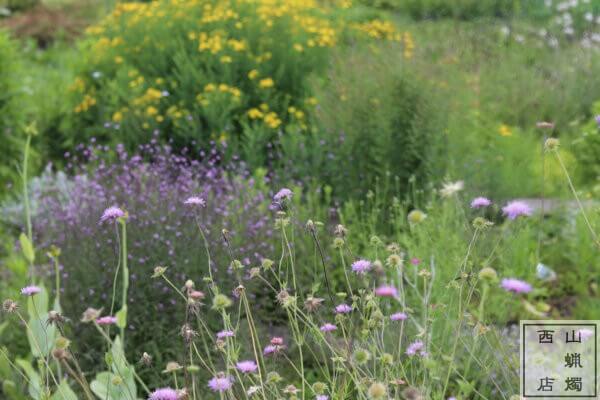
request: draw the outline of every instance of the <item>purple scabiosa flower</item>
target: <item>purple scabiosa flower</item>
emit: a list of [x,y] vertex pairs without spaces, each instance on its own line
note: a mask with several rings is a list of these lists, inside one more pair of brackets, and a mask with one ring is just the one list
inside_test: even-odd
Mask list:
[[596,115],[595,118],[596,124],[597,122],[598,127],[600,127],[600,115]]
[[532,210],[528,204],[522,201],[513,201],[508,203],[505,207],[502,208],[503,214],[509,218],[507,219],[514,220],[520,216],[529,216],[532,214]]
[[349,313],[352,311],[352,307],[344,303],[340,304],[335,307],[335,312],[339,314],[344,314]]
[[196,206],[205,207],[206,205],[206,203],[204,199],[198,196],[194,196],[187,198],[184,202],[185,205]]
[[577,332],[581,338],[581,339],[586,340],[594,336],[594,331],[593,331],[590,329],[585,328],[583,329],[579,329]]
[[233,377],[227,376],[221,373],[209,380],[208,387],[212,390],[216,392],[222,392],[228,390],[232,387],[233,381]]
[[393,321],[403,321],[407,319],[408,317],[406,313],[402,312],[398,312],[391,315],[390,318]]
[[268,355],[276,353],[279,351],[279,346],[272,345],[268,345],[264,348],[263,353],[264,355]]
[[421,260],[419,258],[415,257],[412,257],[410,261],[412,265],[417,266],[421,263]]
[[519,293],[528,293],[532,290],[532,286],[528,283],[524,281],[512,278],[506,278],[501,281],[501,287],[505,290],[510,292]]
[[281,202],[285,200],[291,200],[293,193],[290,189],[286,188],[283,188],[277,192],[273,197],[274,201],[279,202]]
[[100,225],[101,224],[107,221],[114,221],[119,218],[123,217],[126,213],[120,208],[115,206],[111,206],[104,211],[99,221]]
[[367,260],[361,259],[358,260],[352,263],[351,267],[353,272],[354,272],[358,274],[364,274],[370,270],[372,266],[371,262]]
[[37,294],[41,292],[41,288],[40,287],[31,285],[32,286],[27,286],[21,289],[21,294],[27,296],[32,296]]
[[216,334],[217,338],[221,339],[235,336],[234,332],[230,330],[225,330],[221,331]]
[[491,202],[488,198],[484,197],[477,197],[472,200],[471,204],[471,208],[476,209],[487,207],[492,204]]
[[171,388],[161,388],[154,391],[149,395],[148,400],[178,400],[178,396],[177,391]]
[[316,396],[316,400],[329,400],[329,396],[321,394]]
[[424,346],[423,342],[419,340],[416,341],[412,343],[407,347],[406,354],[410,356],[413,356],[422,350]]
[[248,361],[241,361],[236,364],[236,368],[240,371],[244,373],[252,373],[256,371],[258,367],[256,363],[255,362],[251,360],[246,360]]
[[328,323],[326,323],[320,327],[320,330],[323,332],[331,332],[337,330],[337,328],[334,324]]
[[96,323],[99,325],[112,325],[117,323],[117,318],[113,316],[105,316],[96,319]]
[[375,294],[376,296],[385,297],[397,297],[398,293],[397,289],[395,287],[387,285],[383,285],[375,289]]

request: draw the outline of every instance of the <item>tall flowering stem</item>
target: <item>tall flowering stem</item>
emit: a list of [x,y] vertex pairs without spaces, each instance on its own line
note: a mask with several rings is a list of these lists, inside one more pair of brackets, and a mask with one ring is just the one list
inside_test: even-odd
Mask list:
[[127,261],[127,239],[126,218],[119,218],[119,223],[121,226],[121,244],[122,266],[123,269],[122,274],[122,307],[118,314],[119,321],[117,322],[120,329],[120,335],[124,347],[125,345],[125,328],[127,324],[127,297],[129,285],[129,273]]

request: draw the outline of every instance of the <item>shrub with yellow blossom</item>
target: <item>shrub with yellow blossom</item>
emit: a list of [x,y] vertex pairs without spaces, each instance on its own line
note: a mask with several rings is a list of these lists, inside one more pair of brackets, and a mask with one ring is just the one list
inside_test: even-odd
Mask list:
[[210,141],[226,142],[229,149],[240,149],[243,138],[257,131],[268,142],[289,124],[308,130],[307,115],[315,104],[306,80],[310,75],[325,68],[330,50],[350,38],[365,40],[405,40],[390,22],[346,17],[349,4],[343,3],[325,6],[314,0],[238,0],[227,2],[208,0],[162,0],[148,3],[119,3],[113,12],[97,25],[88,29],[88,38],[83,45],[84,63],[70,90],[73,106],[68,128],[69,136],[79,135],[75,140],[81,141],[90,137],[121,142],[131,148],[148,139],[154,131],[165,132],[177,145],[204,144]]

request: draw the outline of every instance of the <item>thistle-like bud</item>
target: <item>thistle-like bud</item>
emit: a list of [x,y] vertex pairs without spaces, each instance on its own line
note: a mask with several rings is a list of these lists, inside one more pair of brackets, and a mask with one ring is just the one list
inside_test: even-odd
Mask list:
[[318,298],[311,295],[305,300],[304,304],[304,308],[309,312],[315,312],[322,304],[324,300],[323,298]]
[[232,300],[228,297],[225,295],[221,294],[217,294],[213,299],[213,309],[218,310],[223,310],[231,306],[232,304]]
[[197,332],[194,331],[188,324],[184,324],[181,329],[181,335],[187,343],[191,343],[194,337],[197,336]]
[[66,360],[68,357],[68,353],[65,349],[59,348],[57,348],[52,351],[52,355],[54,359],[59,360],[57,361]]
[[171,361],[167,363],[165,368],[162,372],[166,374],[171,373],[178,371],[182,369],[182,366],[178,363],[174,361]]
[[484,267],[479,271],[478,275],[479,279],[489,281],[495,281],[497,278],[497,273],[494,268],[488,267]]
[[66,338],[62,336],[58,336],[55,341],[55,345],[57,349],[63,349],[63,350],[67,349],[70,345],[71,341]]
[[191,373],[194,374],[198,374],[200,371],[200,367],[192,364],[192,365],[187,366],[187,370]]
[[547,152],[559,150],[558,149],[560,145],[559,139],[555,138],[548,138],[545,142],[544,147]]
[[236,259],[232,261],[230,265],[231,269],[234,271],[243,269],[244,267],[241,261],[240,261]]
[[52,310],[48,312],[48,318],[47,320],[48,324],[64,323],[66,320],[59,312]]
[[153,273],[151,277],[153,278],[157,278],[162,277],[165,273],[167,269],[167,267],[161,266],[157,266],[156,268],[155,266]]
[[272,268],[274,264],[274,263],[272,260],[268,259],[262,259],[261,264],[262,268],[266,270],[268,270]]
[[267,383],[275,384],[281,381],[282,379],[280,375],[276,372],[272,372],[274,371],[268,373],[266,379]]
[[325,383],[318,381],[320,382],[316,382],[312,385],[312,389],[315,394],[322,394],[327,390],[327,386]]
[[490,221],[482,217],[478,217],[473,220],[473,227],[478,230],[484,230],[494,225],[493,222]]
[[387,389],[386,385],[380,382],[374,382],[369,388],[367,393],[370,399],[376,399],[374,400],[380,399],[387,398]]
[[353,357],[357,364],[364,364],[368,362],[371,358],[371,355],[369,351],[365,349],[359,348],[354,351]]
[[250,269],[248,274],[250,279],[253,279],[260,276],[260,268],[256,267],[254,267]]
[[341,237],[336,237],[333,242],[333,246],[335,249],[339,249],[343,247],[345,243],[344,239]]

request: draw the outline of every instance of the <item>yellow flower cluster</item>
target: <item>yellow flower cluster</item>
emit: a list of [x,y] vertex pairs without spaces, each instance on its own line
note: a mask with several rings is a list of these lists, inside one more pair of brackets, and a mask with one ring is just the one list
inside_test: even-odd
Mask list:
[[[377,20],[354,24],[340,12],[352,7],[351,0],[334,0],[326,3],[316,0],[238,0],[231,2],[208,0],[157,0],[150,2],[118,2],[111,13],[98,24],[87,29],[89,37],[89,64],[70,88],[73,93],[76,113],[91,112],[102,113],[93,120],[103,121],[110,120],[114,123],[150,128],[165,125],[185,128],[185,124],[201,124],[204,131],[226,139],[222,132],[231,130],[231,124],[249,122],[277,130],[286,122],[293,122],[303,129],[307,128],[306,111],[317,103],[314,98],[305,98],[304,92],[285,82],[301,82],[313,71],[326,66],[327,49],[335,46],[350,33],[358,33],[372,40],[403,41],[406,55],[414,48],[410,34],[400,34],[390,22]],[[94,71],[102,72],[103,79],[94,81],[91,77]],[[282,98],[289,98],[295,106],[289,106]],[[96,102],[112,102],[95,108]]]

